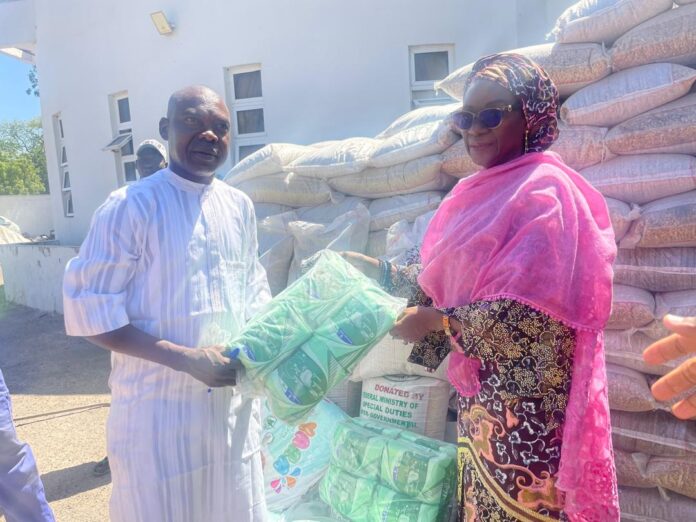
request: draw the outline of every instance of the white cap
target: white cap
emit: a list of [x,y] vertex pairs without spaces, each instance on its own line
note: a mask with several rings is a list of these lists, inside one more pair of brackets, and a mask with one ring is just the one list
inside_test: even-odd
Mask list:
[[146,139],[140,143],[136,151],[136,155],[144,148],[150,147],[153,148],[159,152],[165,161],[167,161],[167,152],[166,148],[163,144],[158,141],[154,139]]

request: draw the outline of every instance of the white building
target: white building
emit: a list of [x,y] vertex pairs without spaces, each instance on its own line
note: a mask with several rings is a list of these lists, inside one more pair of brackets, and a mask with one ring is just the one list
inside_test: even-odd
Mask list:
[[[164,114],[169,93],[188,84],[203,83],[224,94],[233,113],[234,148],[225,170],[242,156],[269,142],[304,143],[378,133],[397,116],[418,104],[433,103],[432,81],[484,54],[541,42],[556,17],[572,0],[199,0],[0,0],[0,50],[38,66],[53,218],[57,238],[64,244],[79,244],[87,231],[92,213],[112,190],[135,179],[133,144],[158,135],[158,120]],[[160,35],[150,14],[161,10],[174,32]]]

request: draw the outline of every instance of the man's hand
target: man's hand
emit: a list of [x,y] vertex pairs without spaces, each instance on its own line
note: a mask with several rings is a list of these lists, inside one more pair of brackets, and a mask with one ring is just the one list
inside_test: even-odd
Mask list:
[[410,307],[405,310],[391,331],[391,335],[406,342],[411,343],[421,341],[429,332],[442,330],[442,313],[432,307],[419,306],[415,307]]
[[243,367],[238,359],[231,359],[223,355],[224,346],[211,346],[209,347],[187,350],[186,355],[186,360],[181,370],[189,374],[198,380],[211,387],[235,386],[237,382],[237,371]]
[[[644,351],[643,356],[646,363],[654,365],[659,365],[671,360],[682,357],[688,354],[696,354],[696,317],[690,317],[686,318],[668,315],[662,321],[667,328],[675,333],[652,344]],[[668,401],[696,386],[696,355],[688,359],[675,369],[655,382],[652,387],[652,392],[655,398],[660,401]],[[687,419],[696,418],[696,392],[673,406],[672,411],[675,416],[681,419]]]

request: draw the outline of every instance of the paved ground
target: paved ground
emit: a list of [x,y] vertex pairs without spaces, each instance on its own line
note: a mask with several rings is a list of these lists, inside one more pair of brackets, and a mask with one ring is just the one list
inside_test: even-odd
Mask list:
[[64,332],[61,315],[43,313],[29,308],[4,303],[4,294],[0,285],[0,365],[12,396],[14,417],[19,437],[30,444],[36,456],[48,498],[59,522],[97,522],[108,521],[108,500],[111,488],[109,476],[98,478],[92,477],[92,466],[105,455],[105,424],[110,399],[107,384],[109,369],[109,357],[107,353],[80,339],[68,338]]

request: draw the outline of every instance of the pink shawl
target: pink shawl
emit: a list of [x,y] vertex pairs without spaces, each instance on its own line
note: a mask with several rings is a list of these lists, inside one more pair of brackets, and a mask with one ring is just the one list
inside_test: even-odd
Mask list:
[[[554,153],[534,152],[461,180],[441,205],[429,226],[421,250],[423,269],[418,282],[437,307],[460,307],[476,301],[509,298],[527,304],[576,330],[576,346],[571,387],[564,428],[561,459],[557,487],[565,493],[565,512],[572,521],[604,522],[619,520],[618,498],[611,437],[604,353],[603,329],[610,313],[612,297],[612,264],[617,252],[607,208],[603,197]],[[471,396],[478,391],[477,361],[455,352],[450,359],[449,377],[461,392]]]

